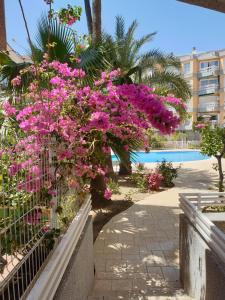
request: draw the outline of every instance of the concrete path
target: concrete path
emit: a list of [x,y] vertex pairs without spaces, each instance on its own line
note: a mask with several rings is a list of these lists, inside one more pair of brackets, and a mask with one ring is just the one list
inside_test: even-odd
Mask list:
[[123,299],[130,300],[155,299],[159,300],[170,299],[190,299],[184,295],[179,282],[179,215],[180,211],[178,201],[178,194],[181,192],[188,192],[207,191],[212,181],[217,175],[212,169],[212,160],[184,163],[180,171],[175,187],[164,192],[150,195],[141,200],[124,212],[114,217],[103,229],[99,235],[94,245],[95,251],[96,277],[93,292],[90,299],[94,300],[103,300]]

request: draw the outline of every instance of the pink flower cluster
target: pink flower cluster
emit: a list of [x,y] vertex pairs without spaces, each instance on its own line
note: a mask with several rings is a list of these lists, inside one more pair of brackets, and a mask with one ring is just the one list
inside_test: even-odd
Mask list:
[[[146,140],[146,129],[153,127],[166,134],[173,132],[180,121],[179,116],[166,107],[169,102],[178,105],[182,105],[181,101],[173,97],[163,98],[153,93],[152,89],[145,85],[127,84],[117,86],[113,84],[114,79],[120,75],[120,70],[115,70],[109,73],[103,72],[100,79],[95,84],[93,88],[81,85],[82,80],[85,76],[85,72],[80,69],[73,69],[66,64],[56,61],[50,62],[45,61],[38,67],[41,72],[49,75],[49,83],[45,89],[43,82],[34,81],[30,85],[28,91],[24,96],[27,104],[18,110],[6,102],[3,106],[6,116],[14,116],[25,137],[15,146],[16,158],[13,154],[11,158],[12,162],[8,172],[13,177],[18,171],[25,170],[24,182],[19,183],[18,189],[24,189],[30,192],[34,192],[47,185],[51,192],[53,180],[49,174],[49,184],[40,179],[43,171],[40,167],[40,155],[45,155],[50,151],[56,152],[57,164],[57,178],[65,178],[70,186],[80,187],[80,178],[93,178],[99,174],[104,175],[108,172],[105,163],[105,153],[110,153],[109,142],[111,136],[123,143],[125,151],[129,149],[129,140],[138,138],[144,144]],[[148,180],[152,189],[157,188],[161,177],[157,174],[151,174]],[[111,191],[106,189],[104,197],[108,200],[111,196]],[[96,149],[103,149],[97,156]],[[35,73],[32,65],[29,72]]]
[[154,191],[160,190],[159,189],[160,185],[163,179],[163,176],[158,172],[154,171],[150,173],[149,173],[146,178],[147,184],[148,189]]
[[14,116],[16,114],[17,110],[7,101],[3,103],[2,106],[4,112],[7,117]]
[[22,77],[18,76],[16,77],[13,79],[12,79],[11,83],[14,87],[19,86],[20,86],[21,82],[21,78]]
[[200,124],[196,124],[195,127],[195,128],[200,129],[202,129],[206,127],[207,125],[203,123],[198,123]]

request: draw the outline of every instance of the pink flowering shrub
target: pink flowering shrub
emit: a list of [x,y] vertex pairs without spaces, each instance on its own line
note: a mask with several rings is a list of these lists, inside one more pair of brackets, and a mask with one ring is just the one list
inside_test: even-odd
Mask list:
[[[103,72],[101,77],[92,88],[82,84],[85,74],[84,70],[71,68],[67,64],[56,61],[49,62],[45,60],[38,67],[31,66],[25,71],[34,74],[39,73],[39,81],[35,80],[31,83],[27,91],[17,99],[23,99],[19,109],[6,102],[3,106],[5,115],[13,117],[17,123],[23,136],[14,147],[8,150],[10,163],[9,170],[9,175],[14,176],[19,172],[25,173],[24,180],[18,184],[18,190],[24,190],[31,193],[36,192],[42,188],[48,189],[51,195],[56,180],[62,179],[67,182],[69,186],[81,189],[85,182],[99,175],[107,175],[106,154],[111,152],[109,146],[111,136],[119,140],[127,151],[129,140],[139,139],[144,144],[146,140],[146,130],[153,127],[157,129],[164,134],[172,133],[180,122],[179,116],[167,107],[170,102],[183,109],[183,104],[181,100],[169,97],[164,97],[154,94],[152,89],[145,85],[127,84],[115,86],[113,80],[120,75],[120,70],[114,70],[108,73]],[[57,172],[53,175],[51,170],[45,170],[39,158],[45,156],[50,152],[55,155]],[[160,177],[157,173],[149,177],[149,188],[157,189]],[[106,190],[104,196],[108,200],[111,196],[111,192]],[[47,172],[47,179],[42,179],[42,174]],[[19,80],[14,80],[15,85],[19,84]]]
[[111,199],[112,193],[112,191],[108,188],[107,188],[104,193],[104,198],[108,200]]
[[147,175],[146,178],[146,182],[148,190],[157,191],[158,191],[160,186],[163,179],[163,177],[160,173],[156,171],[153,171]]
[[208,124],[203,123],[199,123],[195,125],[195,128],[198,129],[203,129],[208,126],[206,125]]

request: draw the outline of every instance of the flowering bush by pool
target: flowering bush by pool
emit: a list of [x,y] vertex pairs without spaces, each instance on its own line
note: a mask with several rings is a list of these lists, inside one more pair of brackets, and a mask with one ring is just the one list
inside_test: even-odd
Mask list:
[[[174,162],[181,162],[190,161],[205,160],[209,158],[209,157],[204,155],[199,152],[201,151],[152,151],[148,153],[144,152],[135,152],[135,158],[134,156],[135,161],[140,163],[155,162],[161,162],[164,160]],[[112,159],[113,161],[117,161],[117,157],[114,155],[112,155]]]

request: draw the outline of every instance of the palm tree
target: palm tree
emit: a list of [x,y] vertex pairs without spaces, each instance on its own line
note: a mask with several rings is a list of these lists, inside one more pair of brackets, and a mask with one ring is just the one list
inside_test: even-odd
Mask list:
[[120,16],[116,16],[115,32],[114,36],[107,34],[103,34],[103,44],[106,49],[107,59],[113,66],[115,68],[120,68],[123,72],[123,80],[126,82],[143,82],[157,88],[160,86],[168,92],[174,94],[174,96],[179,97],[185,100],[190,96],[190,88],[186,82],[179,73],[181,65],[179,59],[172,54],[166,54],[157,49],[152,49],[146,52],[141,52],[142,48],[152,40],[156,34],[156,32],[150,33],[145,35],[139,39],[134,38],[138,25],[136,20],[131,23],[127,30],[125,30],[125,25],[124,18]]
[[90,0],[84,0],[85,9],[87,22],[88,31],[90,36],[92,36],[93,30],[92,12],[91,9]]
[[[189,86],[179,73],[180,66],[180,62],[176,57],[171,54],[166,54],[157,49],[153,49],[141,54],[142,47],[151,41],[156,34],[156,32],[150,33],[145,35],[139,39],[134,38],[138,25],[136,20],[131,23],[127,30],[125,28],[124,18],[120,16],[116,16],[115,32],[114,36],[104,33],[102,38],[102,42],[104,46],[107,60],[112,64],[114,68],[119,68],[122,70],[123,76],[119,83],[124,83],[141,82],[156,88],[160,92],[173,94],[177,97],[182,98],[185,102],[191,95]],[[120,162],[120,174],[127,175],[132,172],[131,163],[127,164]],[[128,152],[126,161],[130,161]]]
[[101,39],[101,0],[93,0],[92,4],[93,20],[93,33],[92,31],[93,42],[94,44],[98,43]]
[[[30,41],[31,48],[29,56],[32,57],[33,63],[39,63],[42,61],[44,53],[48,53],[49,59],[50,61],[54,60],[58,60],[61,62],[66,62],[73,67],[79,67],[85,70],[88,75],[86,79],[88,84],[92,84],[99,71],[110,67],[104,56],[104,49],[100,46],[96,47],[92,44],[88,47],[79,53],[80,63],[76,63],[70,58],[75,54],[75,50],[77,45],[77,40],[74,32],[68,27],[61,24],[55,20],[49,20],[47,16],[42,16],[38,22],[37,27],[37,33],[34,41]],[[1,67],[0,72],[0,81],[6,80],[9,89],[11,89],[11,80],[19,74],[19,71],[31,64],[28,62],[16,63],[10,58],[6,52],[0,50],[0,63]],[[30,81],[25,73],[22,77],[22,87],[25,88]],[[49,45],[53,45],[53,47],[49,47]]]
[[85,9],[87,22],[88,30],[89,34],[92,38],[93,43],[96,44],[100,42],[101,38],[102,29],[101,28],[101,0],[92,0],[92,8],[91,10],[90,0],[84,0]]

